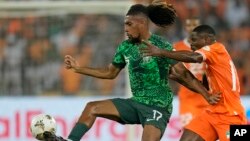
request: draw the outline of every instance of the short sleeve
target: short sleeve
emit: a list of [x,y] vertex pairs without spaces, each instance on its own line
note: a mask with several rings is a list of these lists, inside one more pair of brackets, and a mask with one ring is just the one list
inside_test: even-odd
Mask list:
[[117,49],[112,61],[112,64],[117,67],[120,68],[124,68],[126,64],[125,59],[123,53],[124,49],[123,48],[123,44],[120,44]]
[[210,46],[205,46],[201,48],[201,49],[194,51],[202,55],[203,57],[203,61],[206,62],[212,62],[212,58],[213,60],[212,55],[212,51]]

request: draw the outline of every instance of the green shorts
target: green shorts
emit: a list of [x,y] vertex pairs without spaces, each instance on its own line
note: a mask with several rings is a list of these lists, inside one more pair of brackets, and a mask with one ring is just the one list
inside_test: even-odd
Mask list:
[[111,99],[112,103],[113,102],[117,109],[120,115],[121,121],[119,121],[120,123],[125,124],[141,124],[144,128],[144,125],[152,125],[161,130],[161,134],[163,135],[165,131],[166,127],[171,115],[172,111],[172,104],[168,107],[164,108],[153,106],[143,104],[135,101],[131,99],[123,99],[117,98],[115,99]]

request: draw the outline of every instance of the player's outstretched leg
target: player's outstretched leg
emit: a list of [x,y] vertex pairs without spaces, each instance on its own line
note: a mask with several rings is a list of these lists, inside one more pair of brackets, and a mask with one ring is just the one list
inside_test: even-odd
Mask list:
[[145,125],[143,130],[142,141],[160,141],[162,134],[160,129],[155,127],[156,126],[150,125]]
[[[86,106],[81,115],[78,121],[71,131],[69,136],[68,137],[68,141],[79,141],[86,132],[91,128],[95,121],[97,117],[101,117],[116,121],[118,121],[120,120],[120,116],[115,106],[111,100],[102,100],[104,101],[99,101],[89,102]],[[55,140],[50,140],[49,136],[47,141],[67,141],[67,140],[60,138],[62,137],[57,137],[54,135]],[[50,136],[53,137],[53,135]]]

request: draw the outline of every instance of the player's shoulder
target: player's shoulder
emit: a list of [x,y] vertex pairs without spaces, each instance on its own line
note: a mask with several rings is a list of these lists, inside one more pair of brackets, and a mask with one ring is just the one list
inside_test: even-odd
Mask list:
[[224,44],[220,43],[221,42],[217,42],[212,45],[212,46],[217,49],[225,49],[225,48]]
[[172,47],[171,43],[169,43],[166,39],[161,36],[154,34],[152,34],[150,39],[151,43],[159,47],[160,48],[165,48],[171,50],[172,50]]
[[197,52],[202,54],[206,53],[204,54],[212,54],[210,55],[209,56],[213,55],[212,56],[214,57],[217,56],[226,55],[227,57],[228,53],[227,50],[226,50],[224,45],[222,43],[216,42],[210,45],[207,45],[203,47],[196,51]]
[[117,48],[119,49],[123,49],[131,45],[131,42],[129,40],[125,40],[123,41],[119,44]]
[[226,50],[225,47],[222,43],[218,42],[216,42],[211,45],[203,47],[202,49],[209,51],[223,52],[227,51]]
[[151,40],[161,42],[168,42],[166,39],[161,36],[156,34],[152,34],[150,38]]
[[127,40],[122,41],[119,46],[124,45],[122,46],[126,45],[129,45],[130,43],[130,42],[127,38]]

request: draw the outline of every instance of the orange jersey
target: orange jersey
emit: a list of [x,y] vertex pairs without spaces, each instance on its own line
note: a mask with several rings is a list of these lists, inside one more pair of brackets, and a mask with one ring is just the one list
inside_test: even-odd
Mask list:
[[212,45],[203,47],[195,52],[202,54],[201,55],[203,56],[203,60],[207,65],[206,73],[208,80],[210,89],[212,93],[218,92],[222,92],[222,98],[220,102],[218,104],[214,105],[209,105],[208,110],[214,113],[222,113],[228,115],[238,115],[244,118],[245,112],[240,100],[240,87],[236,69],[230,56],[226,50],[223,44],[217,42],[213,44]]
[[[201,112],[201,110],[204,110],[204,106],[205,108],[208,104],[204,98],[201,95],[196,93],[181,85],[179,89],[178,95],[180,103],[180,114],[183,114],[187,112],[190,112],[195,115]],[[202,77],[205,72],[205,64],[203,63],[183,63],[188,70],[199,80],[202,80]],[[185,39],[174,44],[174,46],[175,50],[179,51],[180,50],[186,50],[191,51],[191,49],[190,45],[187,41],[186,39]]]

